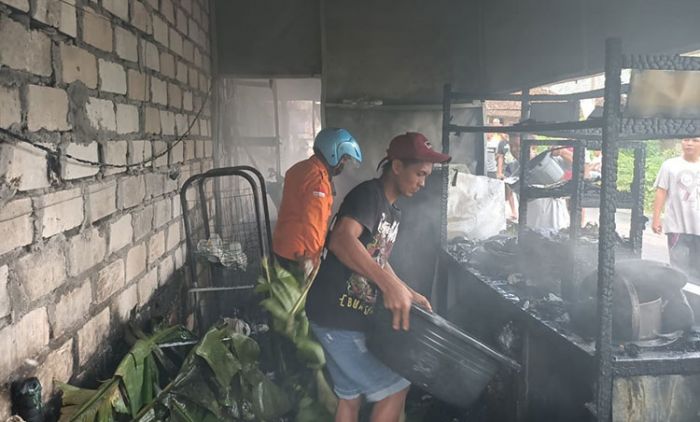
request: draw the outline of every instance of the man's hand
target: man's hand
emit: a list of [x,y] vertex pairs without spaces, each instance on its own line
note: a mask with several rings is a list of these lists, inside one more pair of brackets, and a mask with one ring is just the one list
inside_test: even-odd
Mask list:
[[412,302],[415,303],[421,307],[429,312],[432,312],[432,307],[430,303],[427,298],[411,289],[413,297],[412,298]]
[[393,329],[398,330],[402,327],[406,332],[409,328],[409,315],[413,298],[413,294],[406,285],[397,280],[394,282],[382,289],[384,304],[385,308],[391,311],[393,316],[392,323]]
[[654,218],[652,224],[652,228],[653,232],[657,234],[661,234],[662,232],[662,224],[660,218]]

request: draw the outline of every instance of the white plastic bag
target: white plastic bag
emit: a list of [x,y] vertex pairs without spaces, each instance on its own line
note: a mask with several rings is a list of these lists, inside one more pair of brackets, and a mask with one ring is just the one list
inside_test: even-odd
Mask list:
[[472,240],[482,240],[497,234],[506,229],[506,215],[505,186],[503,181],[483,176],[478,176],[462,173],[458,173],[456,177],[450,176],[448,192],[447,223],[447,234],[448,240],[458,237],[463,237]]

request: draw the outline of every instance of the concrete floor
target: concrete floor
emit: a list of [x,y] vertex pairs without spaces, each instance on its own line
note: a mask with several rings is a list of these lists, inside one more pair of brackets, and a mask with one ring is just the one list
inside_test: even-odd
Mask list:
[[[653,233],[650,223],[645,231],[644,229],[642,252],[642,258],[668,263],[669,259],[665,233],[660,235]],[[616,214],[616,223],[618,232],[625,236],[629,235],[631,215],[631,210],[619,210]],[[598,223],[599,219],[599,209],[585,209],[585,222],[591,222]]]

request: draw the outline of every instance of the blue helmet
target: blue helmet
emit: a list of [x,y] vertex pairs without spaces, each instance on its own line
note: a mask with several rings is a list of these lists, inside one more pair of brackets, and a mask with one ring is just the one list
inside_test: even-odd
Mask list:
[[359,145],[353,136],[347,130],[339,128],[325,128],[320,131],[315,138],[314,143],[314,150],[320,153],[326,161],[330,167],[334,167],[338,165],[343,157],[347,156],[359,163],[362,163],[362,154]]

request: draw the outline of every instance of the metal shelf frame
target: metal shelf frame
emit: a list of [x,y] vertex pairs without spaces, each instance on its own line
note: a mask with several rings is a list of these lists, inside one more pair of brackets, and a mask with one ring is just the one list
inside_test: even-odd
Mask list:
[[[571,217],[580,219],[580,194],[583,187],[582,178],[583,148],[602,150],[602,184],[600,196],[600,220],[598,254],[598,326],[595,356],[598,370],[593,412],[599,421],[607,422],[612,419],[613,377],[620,376],[700,373],[700,354],[694,353],[686,359],[673,359],[662,356],[655,360],[615,359],[612,338],[612,303],[615,272],[615,216],[619,194],[617,187],[618,152],[620,148],[634,148],[635,171],[632,192],[632,219],[634,227],[630,236],[631,247],[636,255],[641,255],[641,239],[646,151],[642,143],[647,140],[676,139],[700,136],[700,119],[676,119],[623,117],[620,96],[628,91],[628,86],[621,83],[622,69],[686,71],[700,71],[700,58],[662,55],[623,55],[621,39],[617,38],[606,39],[605,74],[605,89],[567,95],[530,95],[526,89],[521,95],[487,95],[452,92],[450,83],[444,86],[442,147],[445,154],[450,152],[450,135],[454,133],[533,133],[566,139],[566,145],[574,146],[574,181],[551,195],[570,194],[575,206]],[[599,97],[604,96],[604,117],[576,122],[552,123],[535,123],[496,127],[482,126],[461,126],[451,122],[451,104],[457,100],[505,100],[522,102],[523,120],[528,119],[529,100],[548,100],[567,101]],[[520,217],[522,226],[526,212],[522,204],[529,195],[543,197],[543,192],[533,193],[526,185],[525,165],[521,165],[521,204]],[[442,235],[443,247],[447,246],[446,229],[446,211],[449,174],[445,172],[443,187],[443,220]],[[564,140],[551,141],[525,141],[521,150],[521,163],[528,162],[527,147],[538,143],[564,145]],[[477,157],[483,157],[483,142],[476,142]],[[575,240],[578,224],[571,224],[571,238]],[[483,158],[477,166],[477,173],[483,173]]]

